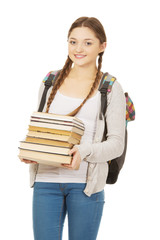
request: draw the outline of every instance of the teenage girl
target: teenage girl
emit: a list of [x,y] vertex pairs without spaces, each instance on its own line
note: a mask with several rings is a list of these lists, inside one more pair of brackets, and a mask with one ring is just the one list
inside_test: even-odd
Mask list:
[[[33,228],[35,240],[58,240],[62,239],[63,227],[66,214],[68,214],[68,230],[69,240],[96,240],[105,202],[104,189],[108,172],[108,161],[121,155],[124,147],[125,123],[125,99],[123,91],[120,84],[115,80],[111,93],[108,94],[108,106],[104,117],[101,121],[99,117],[101,106],[101,95],[98,89],[103,75],[101,71],[102,59],[106,46],[106,37],[104,29],[99,20],[95,18],[81,17],[74,22],[68,32],[68,57],[62,70],[53,87],[49,89],[47,96],[47,100],[43,111],[56,114],[75,116],[84,122],[85,128],[84,134],[79,145],[75,145],[69,152],[73,157],[71,164],[64,164],[62,168],[45,165],[23,159],[22,161],[26,163],[30,163],[30,175],[31,185],[34,189],[33,198]],[[102,141],[105,125],[105,120],[107,125],[107,140]],[[42,82],[39,93],[39,103],[45,86]],[[80,165],[79,170],[74,169]],[[98,66],[96,64],[98,56]]]

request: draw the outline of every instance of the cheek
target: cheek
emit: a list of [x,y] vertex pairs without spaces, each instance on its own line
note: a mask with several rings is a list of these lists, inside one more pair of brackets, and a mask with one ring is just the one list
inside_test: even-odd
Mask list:
[[68,53],[72,53],[74,51],[75,47],[73,46],[69,46],[68,49]]
[[72,55],[74,55],[74,51],[73,47],[69,47],[68,50],[68,55],[72,61],[74,60],[74,56]]
[[88,54],[90,56],[93,58],[96,58],[97,57],[99,52],[98,53],[97,49],[93,48],[95,49],[89,49]]

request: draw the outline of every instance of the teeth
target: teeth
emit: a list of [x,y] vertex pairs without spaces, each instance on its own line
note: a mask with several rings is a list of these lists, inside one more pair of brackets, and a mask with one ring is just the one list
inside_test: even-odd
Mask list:
[[82,58],[80,57],[85,57],[85,55],[74,55],[77,57]]

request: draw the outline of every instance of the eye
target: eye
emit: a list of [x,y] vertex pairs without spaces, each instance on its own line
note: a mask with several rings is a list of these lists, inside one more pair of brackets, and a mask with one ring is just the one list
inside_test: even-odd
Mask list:
[[77,42],[72,40],[71,39],[70,44],[75,45],[76,43]]
[[87,47],[88,46],[92,45],[92,43],[90,42],[86,42]]

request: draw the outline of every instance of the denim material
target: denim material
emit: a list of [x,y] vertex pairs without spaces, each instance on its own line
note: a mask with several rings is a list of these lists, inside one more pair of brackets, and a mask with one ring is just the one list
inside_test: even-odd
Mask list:
[[68,217],[68,240],[96,240],[100,223],[102,217],[103,209],[105,201],[105,197],[104,190],[91,195],[89,198],[83,191],[87,183],[55,183],[35,182],[34,186],[33,197],[33,224],[34,240],[62,240],[64,221],[67,213]]

